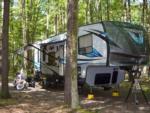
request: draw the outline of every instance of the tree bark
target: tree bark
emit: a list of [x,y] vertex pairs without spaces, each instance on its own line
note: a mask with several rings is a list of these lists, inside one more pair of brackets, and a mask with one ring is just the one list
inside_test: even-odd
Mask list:
[[[28,10],[31,9],[32,9],[33,5],[33,0],[29,0],[31,1],[27,1],[28,6],[27,9],[28,7],[27,14],[27,18],[26,27],[27,25],[26,29],[27,27],[26,32],[26,42],[27,44],[34,43],[32,42],[33,38],[31,35],[32,34],[31,31],[31,24],[33,16],[32,11]],[[32,75],[33,74],[32,71],[33,73],[32,64],[30,61],[26,60],[26,66],[27,68],[26,69],[27,73],[26,71],[27,75]],[[33,58],[33,53],[32,55],[33,51],[29,50],[26,50],[28,51],[24,51],[27,52],[27,56],[24,56],[27,58],[29,58],[27,59]]]
[[2,98],[9,98],[10,96],[8,84],[9,67],[9,62],[8,58],[9,60],[8,56],[9,50],[8,46],[9,48],[9,42],[8,44],[9,40],[9,10],[10,6],[8,5],[10,5],[10,1],[8,0],[4,0],[4,6],[3,21],[2,36],[2,83],[1,94]]
[[[49,7],[47,5],[46,12],[46,40],[49,36]],[[48,4],[50,4],[50,1],[48,0],[47,3]]]
[[54,27],[55,35],[59,34],[58,33],[58,15],[56,14],[54,18],[54,23],[55,21]]
[[147,18],[147,15],[146,15],[148,11],[147,10],[147,3],[148,5],[147,0],[143,0],[143,4],[142,13],[142,17],[141,18],[143,26],[144,26]]
[[89,13],[89,0],[84,1],[86,2],[85,15],[86,13],[85,17],[86,15],[85,19],[85,23],[88,24],[89,22],[88,11]]
[[99,1],[99,5],[98,10],[99,8],[98,14],[99,12],[98,17],[98,19],[102,21],[103,20],[103,16],[102,11],[103,13],[102,8],[102,1]]
[[[26,15],[25,10],[26,0],[21,0],[21,5],[22,13],[21,11],[22,17],[22,35],[23,41],[23,45],[24,47],[27,43],[26,42],[27,33],[26,22]],[[27,62],[25,58],[23,60],[23,68],[26,69],[27,67]],[[27,57],[27,52],[24,52],[24,57],[28,58]]]
[[[23,46],[27,46],[25,45],[29,44],[30,39],[29,30],[29,21],[31,20],[29,16],[29,11],[27,9],[26,10],[27,3],[29,1],[25,0],[22,0],[22,32],[23,42]],[[29,74],[29,70],[30,66],[29,61],[25,58],[30,58],[31,54],[30,55],[29,51],[24,51],[24,64],[23,62],[24,66],[23,68],[24,68],[25,75],[28,75]],[[27,14],[26,11],[27,10]]]
[[90,0],[89,3],[89,7],[90,19],[90,23],[93,23],[94,21],[94,19],[93,16],[94,18],[93,13],[94,13],[93,8],[94,8],[93,5],[93,0]]
[[131,22],[131,4],[130,0],[127,0],[126,5],[126,20],[127,22]]
[[110,10],[110,3],[109,2],[111,1],[107,0],[106,3],[107,1],[107,20],[110,20],[109,12]]
[[78,24],[77,20],[78,16],[78,0],[68,0],[68,15],[67,32],[67,43],[66,50],[67,48],[66,55],[66,63],[65,80],[65,103],[69,105],[70,106],[74,109],[79,107],[79,97],[78,93],[77,76],[77,34],[78,30],[77,28]]

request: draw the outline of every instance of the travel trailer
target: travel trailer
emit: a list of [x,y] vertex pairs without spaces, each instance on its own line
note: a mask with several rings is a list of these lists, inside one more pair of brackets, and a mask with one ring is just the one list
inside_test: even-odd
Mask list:
[[[147,65],[149,58],[149,48],[148,37],[143,27],[139,25],[134,25],[129,23],[121,22],[103,21],[105,22],[101,22],[93,24],[82,26],[78,28],[78,35],[77,39],[78,41],[77,49],[78,53],[77,57],[78,73],[78,78],[79,84],[87,84],[90,86],[97,86],[108,87],[113,85],[117,85],[124,79],[125,71],[127,70],[131,70],[133,66],[140,66]],[[47,39],[36,43],[31,45],[35,49],[34,54],[34,62],[35,70],[47,76],[47,80],[54,83],[62,81],[64,76],[66,60],[66,48],[67,32],[51,37]]]

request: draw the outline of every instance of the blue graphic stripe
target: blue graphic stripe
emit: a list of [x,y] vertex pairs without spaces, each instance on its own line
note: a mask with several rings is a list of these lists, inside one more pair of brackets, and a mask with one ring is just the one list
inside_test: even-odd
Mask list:
[[83,54],[84,56],[91,57],[102,57],[102,55],[94,48],[92,48],[92,52]]
[[[77,59],[78,62],[83,62],[82,61],[85,63],[86,62],[98,60],[102,60],[100,59]],[[65,59],[59,59],[59,63],[62,64],[66,64],[66,63]],[[79,63],[79,64],[80,64],[81,63]]]

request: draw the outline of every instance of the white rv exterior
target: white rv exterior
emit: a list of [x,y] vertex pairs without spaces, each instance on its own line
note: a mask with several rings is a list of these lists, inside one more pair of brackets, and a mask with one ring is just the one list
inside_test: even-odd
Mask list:
[[[120,83],[124,78],[125,70],[130,69],[136,65],[146,65],[149,60],[149,46],[147,37],[146,32],[142,26],[130,24],[131,23],[105,21],[107,22],[102,22],[85,26],[79,27],[78,32],[78,42],[77,49],[78,53],[77,57],[78,71],[79,81],[83,82],[91,86],[107,86],[116,85]],[[59,79],[59,77],[63,77],[64,75],[66,60],[66,38],[67,40],[66,32],[49,38],[35,44],[34,45],[36,49],[34,56],[35,55],[34,59],[35,63],[35,68],[43,74],[49,76],[51,80],[58,81],[55,79]]]
[[[78,33],[78,44],[77,48],[78,52],[77,58],[78,70],[78,75],[82,82],[86,82],[87,84],[91,86],[100,85],[106,86],[107,85],[112,85],[111,80],[112,82],[112,76],[115,69],[115,71],[119,71],[121,70],[117,67],[107,67],[107,69],[106,70],[107,60],[108,49],[107,46],[107,42],[98,36],[94,34],[98,31],[104,32],[104,29],[102,23],[97,23],[99,24],[95,24],[84,26],[79,28]],[[38,62],[39,66],[38,68],[42,73],[43,74],[49,76],[64,76],[65,67],[66,61],[66,33],[64,33],[50,38],[39,43],[37,47],[41,49],[43,51],[36,50],[35,53],[35,62]],[[99,83],[95,84],[96,74],[98,73],[104,74],[106,73],[110,73],[109,80],[108,84],[104,82],[103,84]],[[114,82],[114,84],[119,84],[124,78],[124,72],[121,72],[119,76],[119,81]],[[103,70],[105,67],[105,71]]]

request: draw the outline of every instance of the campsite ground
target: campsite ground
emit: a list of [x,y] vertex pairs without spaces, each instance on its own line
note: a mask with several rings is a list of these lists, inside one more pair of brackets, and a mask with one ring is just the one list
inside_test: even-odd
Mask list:
[[[47,90],[43,89],[38,85],[37,84],[36,88],[28,88],[28,90],[22,91],[17,91],[11,87],[11,91],[12,99],[8,100],[8,102],[2,103],[2,100],[0,100],[0,113],[76,113],[75,111],[72,111],[65,106],[64,105],[63,101],[64,97],[64,93],[62,89],[53,89]],[[111,94],[112,90],[105,91],[101,89],[97,90],[96,88],[93,92],[95,97],[93,100],[87,100],[86,98],[88,93],[87,90],[80,94],[81,104],[82,108],[83,108],[93,113],[149,113],[150,109],[150,105],[145,104],[145,102],[142,96],[143,95],[139,95],[139,99],[140,101],[139,105],[135,105],[135,104],[132,98],[130,97],[127,103],[124,102],[124,98],[126,97],[128,86],[123,85],[120,89],[120,96],[118,97],[112,97]],[[83,110],[79,110],[77,113],[87,113],[87,111]],[[150,92],[148,92],[148,97],[150,100]],[[12,105],[7,105],[8,103]]]

